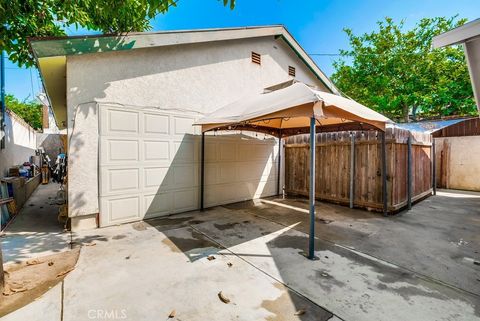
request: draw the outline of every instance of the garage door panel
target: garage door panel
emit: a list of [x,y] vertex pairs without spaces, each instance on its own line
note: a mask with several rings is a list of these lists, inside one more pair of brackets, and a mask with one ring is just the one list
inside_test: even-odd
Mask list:
[[196,172],[196,166],[192,165],[180,166],[175,166],[171,167],[172,172],[173,170],[174,180],[174,186],[177,188],[189,187],[196,186],[197,177]]
[[212,164],[206,163],[205,166],[205,184],[206,186],[211,185],[218,183],[218,175],[219,177],[218,170],[218,164]]
[[161,193],[157,194],[153,194],[145,195],[144,199],[144,203],[145,213],[146,217],[150,217],[170,214],[173,209],[173,199],[171,193]]
[[185,211],[194,210],[198,208],[198,203],[197,199],[198,195],[198,189],[189,189],[187,190],[179,190],[173,192],[174,207],[173,212],[177,213]]
[[166,115],[151,113],[144,113],[143,117],[144,123],[143,133],[147,135],[170,135],[170,116]]
[[194,122],[194,118],[188,118],[184,117],[174,116],[173,119],[173,123],[174,135],[178,135],[183,136],[186,134],[194,134],[195,132],[194,126],[192,126]]
[[177,163],[190,163],[196,161],[196,145],[194,140],[190,139],[186,139],[182,141],[177,141],[173,142],[174,148],[172,160]]
[[227,143],[220,143],[218,144],[219,152],[219,160],[222,161],[235,161],[236,159],[236,149],[237,145],[234,143],[229,142],[231,143],[225,142]]
[[139,144],[138,140],[115,139],[111,139],[105,138],[105,144],[108,146],[105,150],[106,154],[102,155],[102,162],[120,162],[135,161],[139,161]]
[[122,223],[137,220],[142,217],[141,212],[142,212],[140,200],[140,196],[132,196],[134,197],[111,198],[107,198],[102,200],[102,204],[101,211],[102,215],[100,217],[102,226]]
[[144,157],[142,158],[146,161],[171,161],[170,152],[170,142],[163,140],[144,140],[143,143],[143,151]]
[[138,193],[140,186],[140,170],[137,168],[104,168],[101,172],[101,181],[100,196],[116,195],[120,194],[129,193]]
[[218,150],[217,146],[218,144],[214,142],[207,142],[209,141],[205,142],[205,162],[213,162],[217,161],[217,150]]
[[219,164],[218,165],[218,170],[219,174],[218,183],[224,183],[233,182],[237,180],[237,167],[238,165],[234,163],[221,163]]
[[173,181],[173,173],[170,167],[149,167],[144,169],[144,189],[154,189],[159,190],[160,188],[164,190],[174,186]]
[[111,109],[107,109],[105,112],[106,114],[104,118],[106,122],[105,126],[102,130],[102,134],[109,135],[124,135],[139,134],[139,112],[128,110]]

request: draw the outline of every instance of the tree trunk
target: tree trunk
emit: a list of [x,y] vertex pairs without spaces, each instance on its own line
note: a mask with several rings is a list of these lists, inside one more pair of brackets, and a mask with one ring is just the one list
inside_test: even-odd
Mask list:
[[404,104],[402,108],[402,114],[404,122],[408,122],[410,121],[409,116],[409,106],[406,104]]

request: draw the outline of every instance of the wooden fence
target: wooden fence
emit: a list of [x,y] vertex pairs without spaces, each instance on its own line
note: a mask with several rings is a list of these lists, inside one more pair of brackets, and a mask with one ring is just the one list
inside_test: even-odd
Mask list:
[[[351,175],[353,175],[353,206],[379,211],[383,209],[382,188],[382,152],[381,133],[374,131],[355,131],[351,132],[321,133],[317,134],[316,161],[316,198],[343,204],[350,204]],[[390,128],[385,132],[386,146],[387,172],[387,208],[389,212],[395,212],[406,206],[408,201],[408,181],[407,174],[408,170],[407,141],[410,134],[406,129]],[[298,135],[285,139],[285,190],[287,194],[308,195],[309,185],[309,135]],[[432,190],[431,135],[412,133],[412,202],[428,196]],[[352,151],[352,140],[353,144],[353,164],[351,163]]]

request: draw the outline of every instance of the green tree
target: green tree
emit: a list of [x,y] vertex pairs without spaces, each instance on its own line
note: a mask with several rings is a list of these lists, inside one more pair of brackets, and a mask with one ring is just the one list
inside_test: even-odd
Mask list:
[[[159,14],[167,12],[171,6],[176,6],[178,0],[41,0],[0,0],[0,50],[6,50],[10,60],[21,66],[34,66],[34,59],[30,51],[27,38],[32,37],[66,36],[65,29],[70,26],[81,27],[106,33],[119,34],[135,31],[145,31],[151,29],[150,20]],[[235,0],[222,0],[224,6],[229,6],[232,10],[235,5]]]
[[12,95],[9,94],[5,96],[6,107],[22,118],[24,120],[32,127],[37,130],[42,128],[42,116],[43,118],[42,109],[42,105],[34,101],[21,101]]
[[405,30],[403,21],[397,24],[390,17],[378,23],[378,30],[360,35],[355,35],[351,29],[344,29],[349,39],[351,50],[341,50],[341,58],[334,63],[335,72],[331,77],[341,91],[347,95],[397,121],[409,121],[409,113],[423,118],[456,115],[473,115],[477,113],[468,72],[462,48],[457,46],[432,50],[431,43],[434,36],[466,23],[464,19],[438,17],[421,19],[412,30]]

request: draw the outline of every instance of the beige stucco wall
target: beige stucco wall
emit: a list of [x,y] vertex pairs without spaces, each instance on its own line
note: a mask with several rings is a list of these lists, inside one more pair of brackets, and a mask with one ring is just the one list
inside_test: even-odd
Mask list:
[[[67,60],[67,94],[69,149],[69,216],[77,216],[98,213],[98,117],[97,102],[142,106],[155,106],[166,109],[195,111],[199,116],[213,111],[228,103],[250,94],[262,92],[264,88],[288,80],[288,65],[296,67],[296,79],[309,84],[315,85],[324,90],[324,86],[281,39],[276,40],[272,37],[261,38],[133,50],[121,52],[114,52],[69,56]],[[262,65],[252,64],[251,59],[252,50],[262,55]]]
[[[442,182],[441,176],[443,170],[445,188],[465,190],[480,191],[480,136],[466,136],[462,137],[435,138],[436,156],[437,182]],[[442,156],[443,151],[443,161],[441,160]]]
[[6,144],[5,149],[0,150],[0,177],[2,177],[8,173],[8,169],[12,166],[22,164],[29,161],[31,156],[35,155],[35,151],[37,143],[36,138],[36,131],[15,114],[7,110],[5,122],[6,127],[5,128]]

